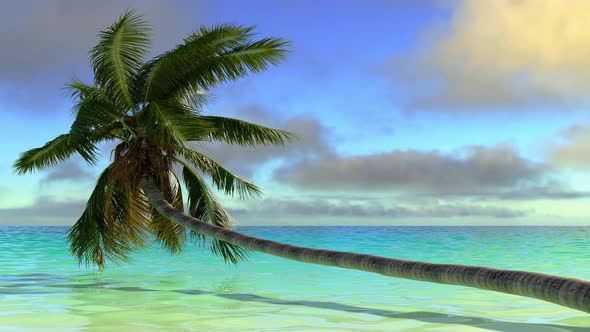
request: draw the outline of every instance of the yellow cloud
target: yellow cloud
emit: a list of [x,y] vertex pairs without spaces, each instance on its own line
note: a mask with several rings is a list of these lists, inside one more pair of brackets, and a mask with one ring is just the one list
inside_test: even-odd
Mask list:
[[520,0],[466,1],[459,2],[450,24],[432,31],[426,47],[419,55],[420,67],[418,75],[435,80],[442,80],[442,89],[436,93],[417,102],[426,106],[510,106],[548,102],[574,101],[586,97],[590,79],[590,0]]

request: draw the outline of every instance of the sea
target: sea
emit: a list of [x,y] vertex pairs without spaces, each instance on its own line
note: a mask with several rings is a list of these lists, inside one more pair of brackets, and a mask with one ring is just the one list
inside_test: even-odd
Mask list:
[[[68,251],[66,227],[0,227],[0,331],[333,331],[496,331],[509,332],[590,331],[590,314],[534,299],[464,287],[406,280],[353,270],[302,263],[253,252],[248,260],[237,265],[228,265],[205,248],[190,243],[182,253],[171,255],[155,245],[131,255],[131,262],[101,270],[80,265]],[[428,262],[463,264],[532,271],[590,280],[590,227],[239,227],[238,231],[259,237],[302,246],[347,251]]]

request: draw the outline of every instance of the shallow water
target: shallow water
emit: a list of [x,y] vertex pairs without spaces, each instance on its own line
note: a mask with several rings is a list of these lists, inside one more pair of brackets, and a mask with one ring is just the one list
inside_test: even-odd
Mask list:
[[[229,266],[199,247],[189,246],[182,254],[170,256],[155,246],[133,255],[133,262],[99,272],[79,266],[67,251],[67,227],[0,227],[0,331],[506,331],[590,331],[590,316],[581,312],[533,299],[462,287],[426,283],[393,278],[357,271],[300,263],[255,253],[237,267]],[[586,279],[590,279],[589,227],[240,227],[240,231],[256,236],[299,245],[372,254],[391,257],[442,263],[455,263],[534,271]]]

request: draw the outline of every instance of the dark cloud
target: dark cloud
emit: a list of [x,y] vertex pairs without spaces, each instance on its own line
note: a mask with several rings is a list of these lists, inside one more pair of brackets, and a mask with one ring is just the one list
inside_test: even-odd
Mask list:
[[492,191],[510,188],[524,183],[541,181],[544,170],[543,167],[523,158],[508,144],[492,147],[484,147],[478,146],[465,148],[460,154],[443,154],[437,151],[397,150],[385,153],[364,156],[342,157],[329,156],[321,158],[304,160],[276,169],[273,177],[282,182],[305,188],[325,190],[393,190],[435,194]]
[[282,216],[319,217],[323,216],[334,217],[353,217],[366,218],[370,217],[394,219],[405,218],[438,218],[471,217],[513,218],[526,216],[529,212],[492,206],[468,204],[441,204],[437,202],[416,206],[391,206],[376,202],[350,201],[343,200],[335,201],[318,199],[313,201],[281,200],[268,199],[247,208],[229,210],[233,215],[240,216],[269,217]]
[[97,43],[97,33],[111,24],[127,9],[135,9],[139,14],[143,14],[153,27],[154,50],[161,52],[175,45],[188,33],[199,25],[199,18],[202,14],[198,7],[198,3],[185,4],[181,1],[131,0],[117,1],[113,0],[99,1],[55,0],[57,1],[23,1],[13,2],[0,12],[0,41],[2,45],[2,61],[0,65],[0,97],[18,106],[34,106],[38,103],[50,100],[54,102],[63,102],[58,91],[73,75],[86,79],[92,78],[88,61],[88,51]]
[[77,159],[70,159],[49,169],[47,173],[41,180],[42,183],[46,183],[51,182],[67,180],[72,181],[79,181],[92,180],[95,178],[94,173],[84,168],[81,164]]
[[61,202],[45,196],[41,196],[30,206],[15,208],[8,208],[0,209],[0,225],[72,225],[80,216],[84,210],[85,202],[80,201],[72,202]]

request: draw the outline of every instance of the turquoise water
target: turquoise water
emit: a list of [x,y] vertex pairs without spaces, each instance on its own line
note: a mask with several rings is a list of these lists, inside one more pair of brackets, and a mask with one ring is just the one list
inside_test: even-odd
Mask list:
[[[236,267],[226,265],[203,249],[190,246],[182,254],[170,256],[156,247],[134,254],[132,263],[99,271],[80,267],[68,253],[66,241],[67,227],[0,227],[0,331],[506,331],[590,331],[590,316],[581,312],[533,299],[462,287],[425,283],[393,278],[357,271],[294,262],[262,254],[252,254],[249,260]],[[520,269],[590,279],[589,227],[262,227],[240,227],[243,233],[294,244],[432,262],[480,265],[506,269]]]

